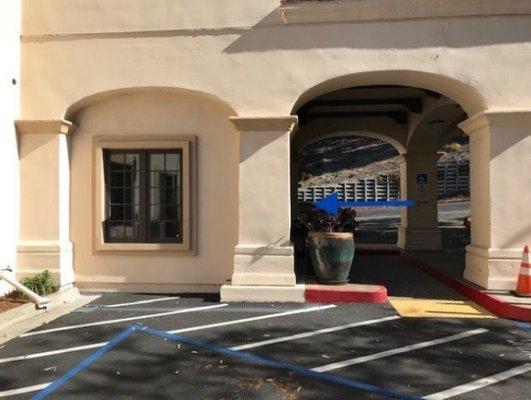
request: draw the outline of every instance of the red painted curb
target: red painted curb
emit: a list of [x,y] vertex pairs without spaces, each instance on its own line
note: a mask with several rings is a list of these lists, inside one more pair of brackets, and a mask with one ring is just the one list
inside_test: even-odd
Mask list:
[[527,322],[531,322],[531,309],[517,306],[501,300],[478,289],[464,282],[442,272],[436,268],[418,259],[403,250],[399,255],[411,264],[417,267],[458,292],[464,295],[492,313],[499,317],[504,318]]
[[328,303],[384,303],[387,299],[387,289],[383,286],[375,285],[370,289],[347,289],[349,285],[341,286],[313,285],[308,285],[305,290],[305,302]]

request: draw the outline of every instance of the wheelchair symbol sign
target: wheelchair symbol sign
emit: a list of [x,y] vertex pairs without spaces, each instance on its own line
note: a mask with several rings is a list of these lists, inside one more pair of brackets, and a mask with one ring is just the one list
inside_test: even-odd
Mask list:
[[418,173],[417,176],[417,184],[420,185],[426,185],[428,182],[428,177],[427,173]]

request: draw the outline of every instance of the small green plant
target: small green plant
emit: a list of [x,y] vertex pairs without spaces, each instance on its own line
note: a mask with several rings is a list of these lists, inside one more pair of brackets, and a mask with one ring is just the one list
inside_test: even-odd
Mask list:
[[59,288],[53,284],[49,270],[46,270],[31,277],[23,279],[21,283],[27,288],[41,296],[44,296],[56,292]]

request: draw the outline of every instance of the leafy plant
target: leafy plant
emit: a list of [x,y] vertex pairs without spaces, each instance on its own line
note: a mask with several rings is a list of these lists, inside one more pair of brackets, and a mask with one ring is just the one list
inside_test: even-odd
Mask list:
[[21,283],[27,288],[41,296],[44,296],[56,292],[59,288],[52,282],[50,271],[46,270],[31,277],[23,279]]
[[296,221],[299,224],[305,227],[309,232],[354,232],[356,227],[356,211],[352,208],[341,208],[337,216],[334,216],[318,208],[314,204],[307,202],[299,203],[299,212]]

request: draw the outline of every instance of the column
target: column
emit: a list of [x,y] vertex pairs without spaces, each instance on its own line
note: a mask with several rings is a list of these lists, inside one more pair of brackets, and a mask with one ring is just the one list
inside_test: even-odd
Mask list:
[[62,120],[20,120],[16,122],[19,144],[20,176],[20,235],[17,250],[17,278],[22,278],[46,270],[51,272],[54,282],[62,288],[70,286],[74,281],[74,274],[72,254],[72,245],[70,241],[70,173],[67,137],[73,127],[72,123]]
[[295,286],[295,279],[293,248],[290,242],[290,134],[297,126],[297,117],[293,116],[236,118],[230,118],[238,131],[240,147],[239,174],[239,241],[235,249],[234,268],[231,284],[223,287],[221,293],[223,300],[251,300],[278,301],[287,299],[275,297],[280,295],[278,289]]
[[529,204],[531,180],[531,111],[486,111],[475,115],[459,125],[470,137],[471,221],[471,243],[466,249],[466,265],[464,275],[466,279],[488,289],[515,290],[524,244],[531,244],[531,208]]
[[437,162],[440,156],[437,152],[427,153],[407,153],[402,155],[400,167],[401,177],[401,192],[402,198],[411,200],[415,203],[413,207],[401,209],[401,223],[399,227],[397,244],[400,248],[408,250],[419,250],[436,251],[442,249],[441,234],[438,225],[437,190]]

